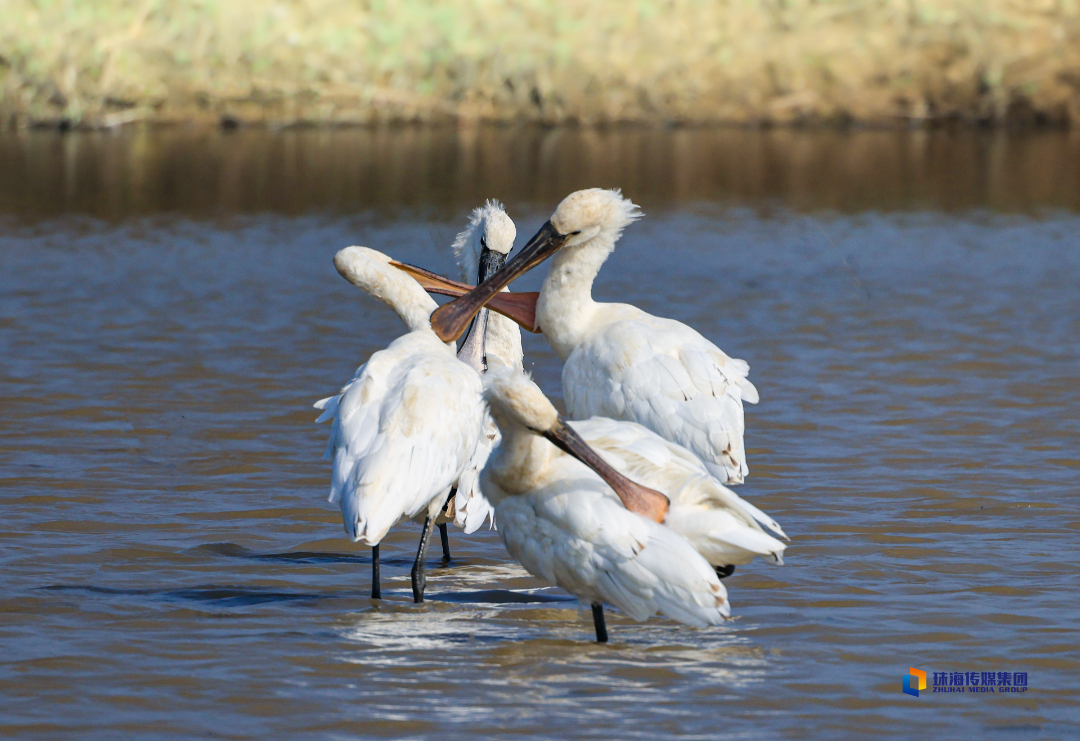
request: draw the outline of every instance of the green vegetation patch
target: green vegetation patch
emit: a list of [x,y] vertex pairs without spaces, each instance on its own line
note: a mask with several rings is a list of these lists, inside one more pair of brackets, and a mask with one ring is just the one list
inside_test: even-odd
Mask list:
[[1080,9],[1077,0],[577,0],[348,1],[344,0],[0,0],[0,120],[10,125],[112,126],[135,122],[238,122],[274,125],[372,123],[386,121],[527,121],[594,124],[625,122],[672,123],[858,122],[893,125],[948,118],[977,122],[1016,121],[1066,123],[1080,120]]

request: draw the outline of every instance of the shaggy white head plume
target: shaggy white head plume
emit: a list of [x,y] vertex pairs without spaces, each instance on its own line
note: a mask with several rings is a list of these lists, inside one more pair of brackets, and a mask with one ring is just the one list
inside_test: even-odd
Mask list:
[[[475,209],[472,213],[469,226],[457,236],[452,245],[464,282],[472,285],[477,282],[481,253],[484,246],[493,251],[506,255],[511,251],[516,235],[516,227],[499,201],[490,199],[485,205]],[[516,324],[508,318],[493,313],[488,317],[486,339],[486,352],[489,362],[495,361],[522,370],[523,354],[521,344],[521,334]]]
[[642,215],[639,207],[623,196],[618,189],[608,190],[593,188],[573,192],[561,202],[550,219],[551,223],[560,234],[572,236],[566,242],[566,247],[584,243],[602,234],[613,244],[621,235],[624,228]]
[[505,212],[504,206],[497,200],[493,199],[473,211],[467,228],[457,235],[452,245],[464,281],[472,285],[476,285],[481,250],[485,246],[490,250],[506,255],[511,251],[516,235],[516,228],[513,222]]

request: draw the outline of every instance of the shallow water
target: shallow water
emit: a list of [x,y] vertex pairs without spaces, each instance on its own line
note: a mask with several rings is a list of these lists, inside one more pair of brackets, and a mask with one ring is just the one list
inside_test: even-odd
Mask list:
[[[0,228],[0,733],[29,738],[463,738],[478,734],[544,738],[1071,738],[1080,733],[1075,687],[1080,665],[1076,626],[1080,456],[1080,240],[1068,136],[1052,144],[973,135],[948,148],[929,135],[823,135],[791,133],[530,133],[514,151],[512,132],[499,130],[473,147],[480,162],[512,150],[519,165],[470,170],[460,150],[417,144],[421,134],[320,133],[27,138],[1,141]],[[568,189],[593,182],[623,186],[649,214],[629,231],[597,281],[597,295],[686,321],[750,366],[763,401],[746,412],[751,477],[738,491],[778,519],[793,538],[785,567],[743,566],[727,581],[735,619],[723,627],[695,631],[658,618],[641,625],[609,614],[612,644],[595,646],[590,622],[560,590],[545,587],[510,562],[495,533],[451,534],[452,567],[442,568],[432,543],[427,604],[412,605],[407,576],[419,528],[402,525],[383,546],[384,600],[369,600],[370,552],[343,539],[339,513],[325,501],[330,469],[320,458],[329,428],[315,425],[311,402],[336,391],[364,358],[402,332],[393,314],[340,280],[329,261],[337,248],[359,242],[450,274],[448,245],[470,207],[486,196],[506,197],[524,239]],[[979,155],[934,175],[922,154],[891,169],[880,151],[1015,151],[1046,146],[1057,185],[981,168]],[[856,164],[820,179],[780,178],[770,190],[729,186],[722,171],[752,147],[776,149],[780,171],[792,172],[784,151]],[[900,679],[909,670],[1027,672],[1030,689],[1022,694],[904,695]],[[634,137],[676,150],[680,135],[702,145],[701,159],[629,162],[615,156]],[[559,365],[540,337],[528,337],[527,359],[544,390],[557,398]],[[381,150],[395,173],[376,168],[338,199],[317,197]],[[295,169],[277,169],[255,155],[293,146]],[[16,162],[43,163],[28,193],[12,178]],[[208,170],[207,151],[234,157],[229,177]],[[967,196],[948,202],[948,178],[971,183]],[[520,181],[547,168],[566,177]],[[259,181],[265,196],[236,197]]]

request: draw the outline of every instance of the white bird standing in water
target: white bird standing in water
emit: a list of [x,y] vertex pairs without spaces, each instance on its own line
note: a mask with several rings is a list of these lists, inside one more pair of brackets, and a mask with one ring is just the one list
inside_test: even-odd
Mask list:
[[580,600],[591,604],[598,643],[608,640],[602,604],[612,604],[639,622],[658,612],[697,628],[721,623],[730,614],[726,591],[709,563],[673,530],[658,523],[668,515],[669,501],[664,495],[636,484],[615,471],[568,426],[538,388],[524,374],[495,370],[485,379],[485,397],[504,437],[485,465],[480,481],[489,500],[495,505],[500,534],[510,554],[533,575],[564,588]]
[[[453,520],[468,533],[474,532],[494,513],[479,489],[479,473],[498,435],[492,420],[484,414],[484,432],[479,436],[476,450],[443,501],[442,510],[432,517],[430,511],[424,510],[415,515],[424,521],[421,539],[412,571],[414,601],[422,602],[426,583],[425,566],[426,551],[431,523],[439,527],[445,561],[450,559],[446,525],[452,504]],[[485,206],[475,209],[468,227],[454,240],[453,249],[466,281],[472,274],[479,284],[502,267],[516,237],[515,226],[497,201],[489,201]],[[382,287],[388,280],[407,294],[413,294],[419,285],[399,271],[411,272],[417,280],[426,283],[432,274],[392,260],[383,254],[364,248],[348,248],[358,252],[341,251],[335,261],[340,273],[348,280],[391,306],[413,331],[417,331]],[[485,311],[480,313],[457,354],[458,359],[480,374],[486,371],[489,360],[520,371],[522,367],[520,332],[509,319]],[[353,465],[355,456],[366,455],[366,450],[344,450],[335,441],[339,428],[347,427],[346,436],[362,435],[359,427],[367,418],[359,417],[355,423],[342,425],[336,420],[328,454],[335,457],[335,482],[340,462],[343,469]],[[350,388],[351,384],[338,395],[321,401],[315,406],[326,409],[319,422],[335,416],[340,400]],[[381,597],[378,543],[373,544],[373,598]],[[425,294],[425,319],[417,326],[431,332],[426,317],[436,305]],[[439,279],[454,287],[454,295],[458,295],[472,287],[465,284],[455,284]],[[359,369],[353,383],[364,374],[367,364]],[[393,275],[385,274],[387,264],[397,269]],[[340,491],[331,490],[331,501],[340,498]],[[497,297],[492,306],[503,306]]]
[[373,546],[372,598],[381,598],[378,545],[392,526],[402,519],[421,515],[426,519],[412,578],[415,601],[423,601],[424,559],[431,523],[444,510],[453,487],[470,468],[481,468],[488,449],[479,445],[486,423],[480,375],[456,357],[454,343],[443,343],[432,330],[428,319],[437,304],[414,279],[393,266],[390,257],[362,246],[340,250],[333,261],[341,276],[390,306],[410,330],[383,349],[373,354],[338,395],[319,401],[315,406],[324,410],[318,421],[334,419],[326,456],[334,460],[330,501],[340,502],[345,528],[352,540]]
[[[479,308],[510,281],[555,254],[535,307],[535,323],[564,365],[562,373],[563,396],[571,419],[586,419],[596,416],[635,422],[692,451],[722,483],[741,483],[748,472],[743,441],[744,425],[743,402],[757,403],[757,390],[747,379],[749,367],[745,361],[731,358],[695,330],[675,320],[656,317],[628,304],[594,302],[591,285],[625,227],[640,215],[636,205],[613,190],[592,189],[575,192],[562,201],[548,222],[500,271],[465,296],[441,307],[432,317],[432,326],[443,340],[458,337]],[[527,327],[528,316],[522,315],[518,321]]]

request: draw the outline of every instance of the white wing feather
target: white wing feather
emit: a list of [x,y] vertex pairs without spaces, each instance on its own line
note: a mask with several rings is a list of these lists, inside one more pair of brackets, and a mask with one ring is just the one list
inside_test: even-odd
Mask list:
[[664,439],[642,425],[597,417],[593,419],[571,423],[575,430],[610,464],[633,481],[662,492],[672,501],[665,524],[688,540],[711,563],[718,566],[749,563],[755,556],[769,556],[779,564],[786,546],[763,531],[762,524],[782,537],[788,537],[775,520],[718,482],[700,460],[686,448]]
[[745,361],[732,359],[694,330],[677,321],[654,317],[627,305],[605,305],[605,309],[617,312],[620,317],[576,347],[566,360],[562,375],[564,397],[570,417],[580,420],[598,416],[640,423],[666,439],[684,446],[698,456],[712,474],[725,483],[741,483],[749,471],[745,461],[743,401],[757,403],[758,393],[747,379],[748,367]]
[[474,455],[484,420],[480,376],[455,358],[450,350],[431,333],[413,332],[398,339],[387,348],[372,355],[340,395],[318,402],[324,411],[320,419],[334,418],[328,452],[334,463],[330,500],[340,502],[346,530],[352,539],[376,545],[399,519],[416,515],[439,498],[457,481]]
[[497,507],[501,536],[512,556],[534,575],[563,588],[585,602],[598,602],[612,604],[639,622],[658,612],[696,627],[719,624],[730,614],[725,589],[708,563],[674,532],[625,509],[609,487],[575,461],[565,459],[554,464],[560,468],[577,465],[581,470],[555,476],[551,483],[526,495],[506,496]]
[[499,433],[491,419],[485,415],[484,434],[481,435],[472,458],[458,481],[458,488],[455,497],[455,524],[463,529],[466,534],[471,534],[481,527],[486,520],[490,522],[489,527],[495,527],[495,510],[483,494],[480,487],[480,475],[494,447],[499,442]]

